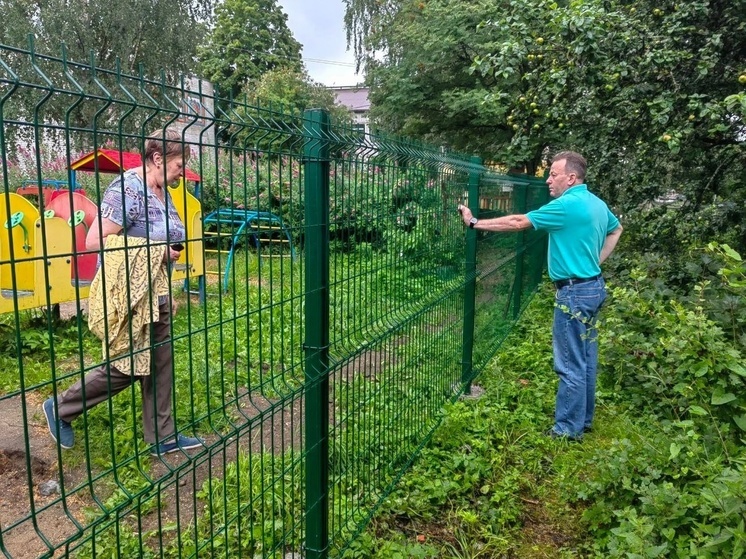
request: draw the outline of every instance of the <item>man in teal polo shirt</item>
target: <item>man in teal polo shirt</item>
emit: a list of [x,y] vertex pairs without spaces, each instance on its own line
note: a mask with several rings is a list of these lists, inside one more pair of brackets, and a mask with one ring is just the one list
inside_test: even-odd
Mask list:
[[482,220],[475,218],[467,207],[459,206],[465,225],[475,229],[499,232],[518,231],[529,228],[547,231],[549,236],[548,265],[549,275],[556,288],[553,335],[554,368],[559,377],[554,426],[550,432],[551,436],[577,440],[591,428],[595,407],[595,393],[598,353],[596,321],[598,312],[606,297],[605,285],[600,266],[613,251],[622,232],[622,226],[603,201],[588,191],[585,179],[587,163],[579,153],[565,151],[557,154],[552,161],[547,184],[553,200],[539,209],[524,215],[512,215]]

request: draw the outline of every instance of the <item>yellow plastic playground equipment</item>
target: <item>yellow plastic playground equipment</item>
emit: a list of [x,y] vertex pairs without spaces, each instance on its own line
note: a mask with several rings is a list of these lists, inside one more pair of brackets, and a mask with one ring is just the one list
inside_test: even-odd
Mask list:
[[[97,253],[85,250],[85,237],[89,227],[97,217],[98,207],[79,190],[67,190],[57,183],[55,191],[50,192],[46,181],[40,181],[35,189],[26,184],[15,193],[7,192],[0,197],[0,314],[88,298],[90,284],[96,271]],[[184,177],[176,187],[169,187],[170,195],[186,229],[185,249],[171,271],[171,280],[176,281],[199,277],[204,274],[201,203],[186,188],[186,181],[195,183],[197,189],[201,178],[187,168]],[[76,171],[87,171],[117,173],[141,165],[140,154],[99,149],[79,158],[70,164],[74,186]],[[39,208],[23,195],[29,194],[39,196]]]
[[0,313],[12,312],[16,309],[27,309],[76,299],[76,287],[70,280],[71,258],[71,233],[69,224],[60,217],[43,217],[30,201],[15,193],[5,193],[0,202]]

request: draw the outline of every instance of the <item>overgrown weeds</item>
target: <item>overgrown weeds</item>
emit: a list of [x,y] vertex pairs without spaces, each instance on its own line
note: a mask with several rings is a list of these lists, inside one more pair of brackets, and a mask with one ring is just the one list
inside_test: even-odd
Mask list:
[[602,314],[598,414],[593,431],[579,444],[557,443],[541,434],[550,426],[556,380],[551,368],[551,290],[538,295],[495,359],[479,378],[487,392],[481,400],[463,400],[453,405],[442,428],[388,501],[364,538],[354,543],[344,556],[383,558],[406,557],[742,557],[745,549],[746,482],[744,440],[746,403],[744,399],[743,310],[745,269],[740,256],[726,246],[712,245],[697,253],[691,272],[697,278],[686,291],[668,288],[659,276],[634,268],[609,282],[611,297]]
[[561,501],[555,481],[568,473],[554,469],[554,455],[569,451],[568,444],[552,440],[542,433],[550,427],[554,397],[550,330],[551,294],[545,291],[533,303],[490,367],[478,380],[487,391],[481,399],[463,399],[448,408],[445,421],[416,463],[385,503],[366,535],[350,545],[344,557],[571,557],[583,543],[582,533],[577,527],[580,517],[569,503]]

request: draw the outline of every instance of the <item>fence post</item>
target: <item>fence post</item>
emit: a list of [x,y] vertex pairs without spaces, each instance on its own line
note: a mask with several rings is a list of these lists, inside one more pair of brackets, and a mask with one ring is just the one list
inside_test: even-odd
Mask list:
[[[516,241],[515,268],[515,275],[513,289],[513,319],[517,319],[520,314],[522,298],[522,290],[524,274],[524,264],[526,248],[526,232],[525,230],[518,233]],[[515,195],[514,200],[514,214],[525,214],[527,205],[528,184],[519,184],[514,190]]]
[[305,541],[307,559],[326,559],[328,555],[329,534],[328,529],[329,508],[328,504],[329,420],[328,402],[329,380],[327,376],[329,336],[329,203],[329,112],[318,109],[304,111],[304,118],[309,135],[306,139],[304,151],[305,225],[305,377],[306,383],[305,402],[306,450],[305,493],[306,534]]
[[[462,383],[466,385],[465,394],[471,394],[471,381],[473,374],[473,354],[475,319],[476,271],[477,231],[466,228],[466,253],[464,301],[462,356]],[[482,159],[475,156],[470,159],[472,166],[469,174],[468,191],[468,206],[477,218],[479,214],[479,188],[482,171]]]

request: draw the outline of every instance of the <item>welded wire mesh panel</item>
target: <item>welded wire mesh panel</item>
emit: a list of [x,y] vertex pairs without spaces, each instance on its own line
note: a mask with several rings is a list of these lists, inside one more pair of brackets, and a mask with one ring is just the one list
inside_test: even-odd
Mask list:
[[[505,336],[541,272],[542,240],[531,233],[480,237],[476,273],[467,271],[466,231],[456,210],[478,188],[482,216],[525,210],[542,198],[527,180],[490,175],[474,160],[416,143],[360,133],[310,111],[300,114],[219,98],[208,84],[195,79],[149,79],[50,56],[0,46],[0,397],[0,550],[7,557],[286,557],[289,553],[321,558],[340,553],[360,531],[438,425],[445,403],[459,396]],[[468,339],[465,295],[476,281],[474,359]]]
[[[537,286],[542,279],[543,273],[546,267],[546,258],[548,238],[546,232],[538,232],[529,228],[520,239],[523,244],[522,256],[524,260],[523,265],[523,274],[521,280],[521,289],[520,310],[524,310],[530,299],[530,295],[535,291]],[[521,186],[526,192],[525,212],[537,209],[549,201],[549,192],[544,179],[524,179]]]
[[330,279],[331,432],[330,515],[332,538],[341,542],[361,526],[425,442],[442,416],[442,405],[459,392],[463,327],[463,285],[464,227],[456,210],[467,188],[469,168],[467,161],[448,157],[427,147],[363,136],[343,158],[332,158],[329,231],[331,254]]
[[[303,547],[303,468],[302,265],[297,248],[303,237],[301,159],[304,129],[300,116],[229,103],[214,96],[208,83],[148,79],[4,47],[0,51],[0,110],[3,190],[0,200],[0,419],[5,428],[0,450],[0,548],[6,557],[74,556],[267,557]],[[112,319],[120,301],[126,305],[120,324],[106,322],[103,338],[110,342],[118,328],[126,349],[111,350],[91,332],[95,276],[99,274],[104,318]],[[172,165],[182,168],[168,193],[182,230],[171,220],[160,233],[154,225],[160,202],[166,210],[165,187]],[[104,218],[121,224],[98,250],[88,248],[89,231],[105,231]],[[152,357],[142,377],[129,377],[146,355]],[[142,161],[154,132],[158,157]],[[183,244],[178,261],[168,262],[173,240]],[[120,258],[122,275],[108,265]],[[176,140],[166,138],[166,130],[176,130]]]
[[[519,233],[479,233],[477,247],[477,279],[475,300],[474,369],[481,370],[496,351],[509,332],[516,318],[528,302],[530,295],[539,283],[545,265],[546,245],[546,234],[529,229]],[[479,192],[480,218],[489,218],[518,213],[523,214],[539,207],[547,201],[547,189],[542,180],[488,173],[482,179]]]

